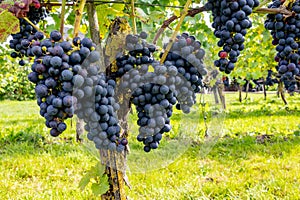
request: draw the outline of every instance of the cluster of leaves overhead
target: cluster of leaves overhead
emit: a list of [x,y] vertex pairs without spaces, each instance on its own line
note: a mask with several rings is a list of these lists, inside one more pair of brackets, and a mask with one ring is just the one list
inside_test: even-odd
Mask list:
[[100,35],[101,39],[105,38],[107,35],[109,31],[109,27],[112,21],[113,20],[117,17],[129,17],[129,14],[126,13],[126,9],[128,10],[125,5],[126,4],[116,4],[110,3],[112,4],[102,4],[97,6],[96,9],[99,23],[99,27]]
[[[254,27],[250,29],[246,39],[245,48],[239,61],[236,68],[230,76],[233,77],[241,77],[241,79],[255,79],[266,76],[267,70],[273,68],[274,64],[273,56],[275,51],[271,44],[271,39],[269,33],[264,29],[263,24],[264,16],[251,15]],[[171,8],[166,6],[183,6],[186,1],[182,0],[137,0],[135,10],[139,31],[142,30],[149,32],[150,38],[153,38],[157,31],[165,20],[174,15],[180,16],[181,8]],[[207,53],[205,62],[209,69],[213,67],[213,62],[217,57],[217,51],[219,50],[217,46],[217,41],[210,26],[210,24],[207,20],[211,13],[201,13],[193,17],[187,17],[181,27],[180,32],[188,32],[204,43],[201,44]],[[130,21],[131,4],[125,4],[105,3],[97,6],[98,19],[100,27],[101,38],[106,38],[112,20],[118,17],[124,17]],[[5,20],[0,21],[0,27],[9,27],[14,30],[8,30],[13,33],[18,32],[18,21],[10,12],[4,11],[0,6],[0,12],[1,18],[5,16]],[[41,29],[49,31],[55,29],[59,29],[60,23],[60,8],[53,7],[51,16],[54,22],[50,24],[47,22],[41,25]],[[70,28],[67,33],[71,36],[75,19],[74,12],[75,7],[68,7],[65,18],[66,27]],[[87,15],[83,15],[83,20],[81,24],[80,32],[84,34],[88,33]],[[171,29],[167,28],[161,38],[168,37],[172,34],[176,21],[169,25]],[[203,0],[193,1],[192,7],[202,6],[207,1]],[[27,2],[28,5],[36,2],[36,0],[20,0],[20,2]],[[5,31],[0,31],[0,39],[5,37]],[[158,43],[161,47],[163,44],[162,39]],[[165,6],[148,6],[150,5],[165,5]],[[124,1],[129,3],[130,1]],[[8,26],[9,24],[13,26]]]
[[9,55],[8,51],[4,48],[0,46],[0,99],[23,100],[35,99],[34,86],[28,79],[27,76],[30,72],[30,68],[25,66],[19,66]]
[[[163,23],[164,21],[173,15],[180,16],[182,9],[183,8],[178,8],[164,7],[167,6],[181,6],[181,7],[185,5],[186,1],[182,0],[139,0],[135,2],[140,5],[145,4],[145,6],[138,6],[136,9],[136,14],[139,20],[138,27],[140,29],[148,32],[149,34],[149,38],[154,38],[154,36],[159,28]],[[169,37],[171,35],[170,31],[167,30],[162,36],[162,37],[167,36]],[[174,28],[172,27],[177,23],[175,22],[170,25],[170,27]],[[180,32],[188,31],[189,30],[185,30],[181,29]],[[157,41],[159,45],[162,45],[161,41]],[[155,6],[157,5],[163,5],[161,6]],[[149,6],[152,5],[154,6]]]

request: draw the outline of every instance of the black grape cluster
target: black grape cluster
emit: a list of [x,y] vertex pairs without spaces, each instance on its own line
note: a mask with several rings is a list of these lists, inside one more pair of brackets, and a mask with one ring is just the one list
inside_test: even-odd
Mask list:
[[96,63],[100,58],[98,51],[93,51],[81,65],[81,69],[73,79],[74,88],[73,93],[77,100],[75,111],[75,113],[79,118],[83,119],[86,124],[85,129],[88,133],[87,138],[95,143],[96,149],[107,149],[114,151],[122,152],[125,148],[128,142],[126,138],[120,138],[120,134],[121,128],[118,123],[118,119],[115,112],[120,108],[114,97],[115,93],[116,81],[109,79],[102,73],[99,74],[100,66]]
[[[22,58],[19,62],[20,66],[24,66],[26,63],[23,58],[26,57],[32,57],[33,55],[30,49],[31,46],[39,45],[38,41],[43,39],[44,37],[43,33],[39,32],[31,25],[25,20],[22,18],[19,19],[20,25],[20,32],[15,34],[12,34],[12,38],[13,38],[10,42],[9,47],[15,51],[11,53],[11,58]],[[33,24],[36,24],[47,16],[47,12],[45,8],[43,7],[39,7],[37,8],[31,5],[28,14],[27,12],[28,18]]]
[[[194,36],[187,34],[189,33],[184,33],[178,36],[177,36],[176,40],[173,44],[171,49],[166,58],[165,62],[164,62],[167,67],[171,66],[175,66],[180,74],[188,81],[191,83],[191,86],[196,93],[199,93],[203,85],[202,78],[208,73],[203,63],[203,60],[205,55],[205,51],[201,47],[201,42],[197,40]],[[166,46],[169,44],[165,44],[165,48]]]
[[144,143],[144,149],[147,153],[152,149],[156,149],[161,139],[163,133],[171,131],[170,118],[172,115],[174,105],[185,113],[189,113],[191,108],[196,102],[196,97],[195,92],[200,92],[202,85],[202,76],[208,74],[203,64],[204,51],[201,47],[201,43],[193,37],[185,33],[177,37],[177,41],[174,44],[169,54],[165,63],[161,64],[153,58],[153,53],[157,50],[155,46],[146,42],[147,34],[143,32],[139,35],[128,35],[126,38],[126,54],[117,55],[117,65],[118,69],[116,73],[116,77],[120,78],[118,91],[126,94],[130,93],[132,98],[130,102],[134,104],[137,110],[139,119],[137,123],[140,126],[137,140]]
[[[265,23],[265,28],[271,31],[271,34],[273,38],[273,45],[276,45],[276,49],[277,53],[275,57],[276,62],[278,62],[277,71],[278,71],[282,81],[283,81],[286,89],[290,92],[295,91],[296,87],[296,81],[295,76],[300,76],[300,66],[299,62],[300,56],[300,41],[299,43],[300,35],[300,1],[298,0],[296,2],[291,4],[287,9],[289,9],[295,13],[295,16],[287,17],[280,13],[276,14],[268,14]],[[285,2],[278,0],[273,0],[273,2],[267,7],[272,8],[278,8]]]
[[42,20],[43,20],[49,15],[49,11],[44,7],[38,6],[30,6],[29,8],[29,12],[27,13],[27,17],[33,24],[37,24]]
[[57,31],[52,31],[50,35],[50,39],[40,40],[30,47],[30,51],[35,57],[34,62],[31,67],[32,71],[28,76],[30,81],[36,84],[35,89],[38,104],[40,107],[40,115],[46,119],[46,126],[51,129],[50,134],[55,137],[61,134],[67,128],[64,122],[65,119],[73,117],[74,111],[74,106],[77,100],[72,94],[73,90],[74,79],[80,70],[81,69],[81,65],[84,60],[95,48],[91,40],[87,38],[80,40],[76,37],[73,41],[73,45],[67,41],[59,42],[61,39],[61,34]]
[[[180,76],[184,78],[190,85],[189,85],[195,93],[199,93],[203,87],[203,83],[202,78],[208,73],[203,63],[203,60],[205,55],[205,51],[201,47],[201,42],[197,40],[194,36],[187,34],[189,33],[184,33],[176,37],[178,39],[174,42],[170,51],[168,54],[164,63],[167,68],[175,68],[179,73],[175,76]],[[190,107],[195,104],[196,98],[195,94],[191,94],[190,90],[188,95],[186,92],[188,87],[184,87],[179,89],[185,92],[179,93],[184,95],[178,99],[186,98],[188,96],[194,98],[188,98],[188,101],[185,103],[186,105],[177,104],[175,108],[183,110],[184,113],[188,113],[189,111],[188,107]],[[168,45],[166,43],[165,47]]]
[[275,78],[273,78],[273,71],[272,70],[268,70],[268,74],[266,78],[265,85],[269,86],[273,86],[273,85],[278,83],[278,80]]
[[137,124],[140,126],[139,131],[137,138],[138,142],[143,142],[145,152],[150,152],[151,149],[157,149],[161,139],[162,139],[162,134],[171,130],[170,119],[172,115],[173,109],[173,105],[176,104],[177,100],[174,94],[167,85],[160,85],[152,83],[147,83],[141,87],[137,88],[134,92],[132,96],[132,101],[135,106],[138,113],[138,119]]
[[125,44],[126,46],[127,53],[125,54],[121,54],[123,53],[118,54],[116,58],[116,64],[118,69],[115,75],[118,78],[122,77],[124,74],[135,68],[137,68],[141,66],[141,65],[150,64],[154,61],[154,59],[152,55],[156,50],[156,46],[151,44],[148,44],[146,41],[148,35],[147,33],[143,31],[138,35],[133,35],[131,34],[127,35]]
[[163,65],[156,61],[155,61],[149,65],[143,64],[140,68],[134,69],[123,75],[122,79],[120,81],[119,92],[127,93],[131,93],[132,96],[131,101],[136,107],[139,119],[137,123],[140,127],[137,139],[145,144],[144,150],[148,152],[152,149],[157,148],[161,135],[165,132],[169,132],[171,129],[170,122],[170,118],[172,115],[174,105],[179,108],[185,113],[189,113],[191,108],[195,103],[195,94],[191,86],[191,82],[187,81],[185,77],[180,74],[175,66],[171,65],[167,66]]
[[35,44],[37,40],[41,40],[45,37],[44,36],[41,32],[39,32],[34,28],[26,21],[23,19],[19,19],[20,23],[20,32],[15,34],[12,34],[12,38],[13,38],[10,42],[9,47],[15,51],[11,53],[11,57],[14,58],[22,58],[19,62],[20,65],[23,66],[27,63],[22,59],[25,57],[32,57],[33,55],[30,49],[30,46],[35,45]]
[[218,53],[220,59],[216,60],[214,64],[218,67],[220,71],[224,71],[229,74],[234,68],[234,63],[236,63],[241,51],[244,49],[244,37],[247,33],[247,29],[249,29],[252,25],[252,23],[248,17],[252,12],[252,9],[260,4],[258,0],[238,0],[234,1],[222,0],[208,0],[205,6],[207,10],[211,10],[213,14],[213,21],[212,27],[215,29],[214,34],[219,39],[218,46],[224,48]]

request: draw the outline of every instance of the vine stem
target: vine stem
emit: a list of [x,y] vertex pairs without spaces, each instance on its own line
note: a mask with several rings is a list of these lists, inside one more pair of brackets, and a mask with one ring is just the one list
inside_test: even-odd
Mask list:
[[286,16],[287,17],[293,16],[294,13],[286,9],[286,7],[282,7],[278,8],[260,8],[252,11],[255,13],[264,14],[275,14],[280,13]]
[[50,36],[48,34],[39,29],[39,27],[38,27],[30,21],[27,17],[23,17],[23,19],[27,21],[31,26],[37,30],[42,33],[48,38]]
[[60,31],[62,38],[61,36],[61,40],[63,40],[64,32],[64,23],[66,8],[66,0],[62,0],[61,16],[60,27]]
[[[179,17],[175,15],[173,15],[173,16],[163,22],[163,24],[157,32],[157,33],[154,38],[153,43],[154,44],[156,44],[158,39],[159,39],[160,36],[169,25],[174,21],[180,17],[179,15]],[[201,8],[196,8],[188,10],[186,16],[190,16],[193,17],[197,14],[208,10],[205,9],[205,7],[199,7]]]
[[[95,5],[108,4],[117,4],[130,5],[131,3],[132,2],[116,1],[112,1],[94,0],[87,0],[86,4],[87,3],[94,3]],[[137,3],[136,1],[135,5],[138,6],[158,7],[173,8],[179,8],[181,9],[185,7],[183,6],[178,6],[166,5],[160,4],[142,3]],[[41,5],[59,6],[63,5],[59,2],[54,2],[46,1],[48,2],[41,3]],[[70,6],[74,6],[75,4],[71,2],[69,2],[65,5]]]
[[99,45],[100,47],[101,41],[99,27],[98,17],[97,16],[96,7],[94,3],[92,1],[91,3],[87,3],[87,9],[89,25],[91,37],[92,41],[98,46]]
[[[286,9],[288,8],[285,7],[282,7],[278,8],[258,8],[253,10],[253,13],[266,14],[272,14],[281,13],[285,15],[287,17],[293,16],[294,13]],[[162,25],[157,32],[157,33],[154,38],[153,43],[154,44],[156,44],[158,39],[165,30],[173,21],[177,20],[180,16],[173,15],[168,19],[164,21]],[[184,17],[188,16],[193,17],[198,14],[205,11],[210,11],[203,6],[204,7],[195,8],[188,10],[186,16]]]
[[86,0],[81,0],[79,6],[79,8],[75,11],[76,13],[76,15],[74,27],[73,37],[77,37],[79,33],[80,24],[82,17],[83,12],[86,2]]
[[185,18],[188,13],[188,9],[190,5],[192,2],[192,0],[187,0],[187,1],[181,14],[180,20],[179,21],[171,38],[171,40],[170,40],[168,45],[160,61],[161,64],[164,63],[165,60],[175,40],[179,30],[180,30],[180,28]]
[[131,16],[133,27],[133,33],[136,34],[137,34],[136,17],[135,19],[136,16],[135,15],[135,1],[133,0],[131,0]]

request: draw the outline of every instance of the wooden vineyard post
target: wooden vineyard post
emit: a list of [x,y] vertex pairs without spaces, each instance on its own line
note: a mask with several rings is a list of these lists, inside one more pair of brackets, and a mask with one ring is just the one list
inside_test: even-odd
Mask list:
[[241,84],[238,84],[239,97],[239,101],[242,102],[242,88]]
[[264,79],[263,82],[263,90],[264,96],[264,100],[267,100],[267,96],[266,87],[266,83]]
[[82,138],[81,137],[84,133],[84,122],[81,118],[80,120],[77,116],[76,121],[76,142],[82,142]]
[[216,104],[219,104],[218,92],[217,87],[218,87],[216,83],[212,88],[213,96],[214,94],[214,99]]
[[284,86],[282,81],[280,81],[278,85],[278,92],[280,95],[280,96],[286,106],[288,104],[285,98],[284,90]]
[[224,88],[224,84],[223,83],[219,83],[221,84],[218,84],[217,88],[218,92],[222,105],[223,109],[226,109],[226,105],[224,91],[223,93]]

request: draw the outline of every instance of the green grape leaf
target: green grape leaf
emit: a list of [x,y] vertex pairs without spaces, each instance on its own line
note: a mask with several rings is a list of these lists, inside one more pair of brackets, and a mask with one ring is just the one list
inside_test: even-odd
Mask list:
[[[73,25],[75,22],[75,15],[74,14],[69,14],[66,19],[66,23],[69,24]],[[72,13],[72,9],[70,8],[68,8],[66,13],[70,13],[71,12]]]
[[11,13],[6,10],[0,10],[0,42],[5,42],[7,38],[10,34],[14,34],[20,32],[19,22],[18,18],[17,18]]
[[165,18],[165,14],[162,12],[158,11],[154,11],[150,13],[149,17],[151,21],[151,22],[155,22],[161,19],[164,19]]
[[141,2],[146,3],[152,4],[154,1],[155,0],[141,0]]
[[103,175],[105,172],[105,167],[106,166],[102,165],[99,161],[95,167],[95,171],[98,176],[103,176]]
[[141,8],[136,8],[136,13],[138,17],[139,15],[140,20],[143,21],[147,21],[149,17]]
[[103,179],[105,180],[103,181],[102,181],[99,183],[93,183],[91,187],[93,194],[97,196],[100,195],[105,194],[109,189],[109,187],[108,180]]
[[92,175],[90,173],[86,173],[82,178],[79,183],[79,188],[82,190],[84,190],[89,183],[91,178],[92,178]]
[[114,6],[113,4],[111,8],[112,10],[116,15],[121,17],[125,15],[124,11],[123,13],[125,6],[125,4],[114,4]]
[[[92,185],[92,189],[97,196],[99,192],[100,193],[103,194],[108,190],[109,186],[108,179],[107,175],[105,175],[105,166],[99,162],[94,166],[90,168],[87,172],[82,178],[79,183],[79,188],[82,190],[84,190],[91,181],[91,179],[96,180],[100,183],[98,184],[93,183]],[[107,190],[104,189],[108,188],[107,189]],[[104,193],[101,192],[105,191],[104,192]]]

